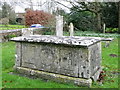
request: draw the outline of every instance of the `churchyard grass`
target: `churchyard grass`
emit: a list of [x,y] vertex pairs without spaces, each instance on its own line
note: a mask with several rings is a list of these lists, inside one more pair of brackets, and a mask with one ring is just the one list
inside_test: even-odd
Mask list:
[[[89,36],[96,37],[107,37],[105,38],[109,37],[107,38],[112,37],[116,37],[120,36],[120,35],[116,33],[111,33],[113,34],[109,33],[96,33],[92,31],[75,31],[74,34],[76,36],[87,36],[91,37]],[[69,36],[69,32],[66,32],[65,30],[64,36]]]
[[[62,84],[50,81],[45,81],[38,79],[33,79],[26,77],[24,77],[16,75],[10,74],[10,72],[13,72],[13,69],[15,57],[14,58],[15,50],[15,43],[13,42],[4,42],[6,43],[2,43],[2,84],[3,88],[78,88],[77,86],[65,84]],[[111,43],[110,41],[110,45],[107,47],[105,47],[105,42],[102,42],[102,65],[104,72],[102,74],[103,77],[100,82],[94,82],[92,86],[92,88],[118,88],[118,75],[120,75],[120,72],[118,70],[118,40],[116,37]],[[101,83],[102,82],[104,83]]]
[[0,30],[7,30],[18,29],[27,28],[23,25],[0,25]]

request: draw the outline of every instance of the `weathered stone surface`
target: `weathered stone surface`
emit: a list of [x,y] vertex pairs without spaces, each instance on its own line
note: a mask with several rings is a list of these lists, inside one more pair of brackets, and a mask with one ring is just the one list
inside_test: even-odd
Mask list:
[[8,33],[21,31],[21,29],[16,29],[14,30],[0,30],[0,34],[3,33]]
[[69,29],[70,35],[70,36],[74,36],[74,28],[73,23],[70,23]]
[[75,37],[64,36],[60,37],[56,36],[42,35],[32,35],[28,36],[25,36],[12,38],[11,40],[15,41],[19,41],[34,42],[40,42],[47,43],[62,44],[69,45],[82,46],[87,47],[101,41],[105,39],[104,38],[96,37],[83,37],[73,36]]
[[63,36],[63,16],[56,16],[56,36]]
[[17,36],[17,37],[20,36],[24,35],[22,36],[36,35],[41,35],[48,29],[34,28],[22,28],[24,29],[20,29],[6,30],[0,30],[0,42],[4,42],[9,41],[10,37],[9,38],[10,35]]
[[[24,67],[28,69],[33,70],[33,73],[31,70],[30,73],[32,73],[34,75],[34,70],[38,70],[51,73],[62,75],[69,76],[69,77],[82,78],[87,80],[91,78],[95,81],[98,79],[100,73],[101,67],[101,45],[100,41],[101,41],[105,38],[93,37],[77,37],[79,36],[71,37],[66,36],[62,37],[53,36],[35,35],[30,35],[32,36],[17,37],[12,39],[12,40],[17,42],[17,56],[15,66],[15,68],[20,67]],[[49,78],[55,79],[52,77],[48,75],[45,76],[46,78],[50,77]],[[79,80],[78,81],[78,82],[75,80],[78,84]],[[27,69],[27,73],[29,73],[28,71]],[[57,79],[58,81],[60,80],[58,79]],[[44,78],[44,75],[42,75],[43,76]]]
[[46,33],[47,28],[34,28],[33,33],[33,35],[43,35],[44,33],[45,31]]
[[87,79],[79,78],[70,77],[62,75],[51,73],[46,72],[42,71],[35,70],[27,68],[19,67],[16,68],[17,72],[18,72],[22,74],[24,74],[30,76],[34,76],[42,79],[46,79],[54,81],[61,83],[75,84],[76,85],[80,86],[91,87],[92,81],[91,79]]
[[21,42],[17,42],[19,43],[16,43],[16,52],[15,56],[16,60],[15,63],[15,67],[20,67],[22,63],[22,46]]
[[[89,62],[90,66],[91,70],[90,68],[91,72],[90,70],[91,74],[90,76],[95,78],[92,79],[96,81],[98,78],[101,71],[100,72],[101,68],[101,59],[102,61],[101,52],[101,42],[100,42],[98,43],[97,43],[88,48],[89,52],[89,56],[90,64]],[[98,73],[98,71],[99,71],[99,72]]]
[[[78,66],[77,64],[78,58],[74,59],[75,54],[76,50],[75,48],[73,52],[73,48],[69,47],[65,47],[63,50],[63,47],[61,45],[57,45],[49,44],[49,45],[33,43],[22,43],[22,67],[26,67],[40,70],[44,70],[44,71],[57,73],[66,75],[71,76],[79,77],[78,76]],[[77,53],[76,54],[77,56]]]
[[23,28],[22,31],[22,36],[26,36],[33,35],[33,32],[34,28]]
[[22,31],[22,36],[37,35],[41,35],[47,30],[44,28],[23,28]]
[[21,29],[18,29],[14,30],[0,30],[0,42],[6,42],[10,40],[10,36],[13,36],[11,35],[16,36],[20,36],[21,34],[22,29],[21,31]]

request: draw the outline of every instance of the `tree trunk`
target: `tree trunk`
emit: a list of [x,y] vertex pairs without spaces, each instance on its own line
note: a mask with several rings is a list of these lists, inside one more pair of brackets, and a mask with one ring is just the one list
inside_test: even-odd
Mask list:
[[101,14],[100,10],[101,6],[100,7],[100,2],[95,2],[95,7],[96,13],[95,11],[96,15],[97,23],[96,21],[97,25],[97,32],[103,32],[102,28],[101,24],[102,26]]
[[97,24],[97,30],[98,32],[102,32],[101,23],[101,14],[99,13],[96,14]]
[[118,8],[119,12],[118,11],[119,15],[118,18],[119,16],[119,20],[118,25],[119,23],[118,27],[119,25],[118,32],[120,35],[120,1],[118,2],[119,4],[119,10]]

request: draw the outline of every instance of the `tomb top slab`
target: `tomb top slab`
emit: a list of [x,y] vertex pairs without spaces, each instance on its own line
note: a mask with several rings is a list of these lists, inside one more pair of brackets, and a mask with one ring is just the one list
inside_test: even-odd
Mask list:
[[72,36],[73,37],[67,36],[62,36],[62,37],[47,35],[32,35],[28,36],[16,37],[11,39],[12,41],[21,42],[21,41],[24,42],[36,42],[49,43],[60,44],[69,45],[82,46],[87,47],[92,45],[98,42],[103,41],[110,41],[113,39],[111,38],[107,38],[93,37],[86,37]]

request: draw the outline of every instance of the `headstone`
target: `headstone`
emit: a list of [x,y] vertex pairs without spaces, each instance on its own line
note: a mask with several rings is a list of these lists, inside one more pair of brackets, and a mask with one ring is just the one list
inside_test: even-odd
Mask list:
[[103,33],[105,33],[105,30],[106,26],[104,22],[103,27]]
[[59,16],[61,15],[57,16],[56,17],[56,36],[63,36],[63,16]]
[[22,36],[26,36],[33,35],[33,28],[23,28],[22,31]]
[[70,35],[70,36],[74,36],[74,28],[73,23],[70,23],[69,29]]

